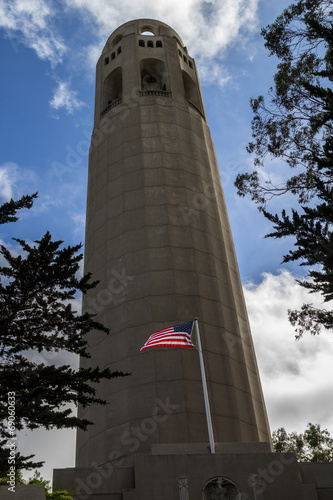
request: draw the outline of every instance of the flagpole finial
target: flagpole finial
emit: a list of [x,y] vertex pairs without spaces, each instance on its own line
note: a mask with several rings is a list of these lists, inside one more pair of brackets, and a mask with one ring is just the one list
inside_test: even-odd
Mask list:
[[196,317],[195,316],[194,321],[199,319],[197,318],[199,317]]

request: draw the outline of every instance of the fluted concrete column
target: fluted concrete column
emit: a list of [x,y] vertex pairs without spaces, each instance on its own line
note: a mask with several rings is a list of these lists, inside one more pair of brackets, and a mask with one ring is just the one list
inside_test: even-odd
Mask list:
[[[109,38],[97,65],[96,82],[95,118],[90,151],[85,252],[85,272],[90,272],[101,284],[84,299],[84,310],[97,313],[97,318],[112,330],[108,337],[93,332],[88,336],[93,364],[132,373],[129,377],[104,382],[98,386],[98,395],[108,400],[110,405],[80,409],[80,417],[97,422],[86,432],[78,431],[77,450],[77,467],[85,467],[108,462],[112,451],[129,462],[134,453],[150,452],[152,444],[208,443],[208,437],[198,355],[195,349],[148,349],[140,353],[141,347],[154,330],[199,318],[214,432],[216,442],[270,442],[269,429],[238,267],[214,148],[206,118],[195,61],[191,58],[177,33],[164,23],[143,19],[129,22],[118,28]],[[89,366],[89,361],[82,359],[82,365]]]

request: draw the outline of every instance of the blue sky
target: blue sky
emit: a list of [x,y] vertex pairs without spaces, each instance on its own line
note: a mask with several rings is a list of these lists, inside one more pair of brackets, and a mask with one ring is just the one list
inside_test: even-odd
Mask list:
[[[87,155],[93,120],[95,64],[108,37],[121,24],[135,18],[155,18],[167,23],[177,31],[197,63],[208,120],[216,150],[252,328],[271,427],[285,426],[289,430],[303,431],[308,422],[319,423],[333,432],[333,419],[330,405],[331,397],[333,338],[326,334],[295,343],[293,331],[286,318],[288,308],[298,308],[306,299],[320,305],[320,298],[308,296],[294,281],[302,272],[296,264],[281,265],[282,258],[292,242],[263,239],[272,226],[259,213],[250,200],[238,198],[233,183],[237,173],[250,169],[252,161],[245,148],[251,137],[251,119],[250,98],[266,92],[273,81],[276,59],[268,56],[259,28],[273,21],[290,2],[283,0],[182,0],[141,1],[63,0],[1,0],[0,5],[1,107],[0,202],[38,191],[39,197],[32,210],[23,214],[19,222],[0,227],[0,240],[8,246],[13,246],[12,236],[36,241],[49,229],[54,238],[73,244],[84,241],[87,170]],[[36,453],[37,458],[48,460],[43,473],[50,478],[52,467],[73,466],[74,432],[23,433],[18,443],[24,453]],[[278,161],[268,161],[267,171],[276,179],[283,177],[287,169]],[[270,208],[279,212],[281,207],[292,203],[291,198],[273,202]]]

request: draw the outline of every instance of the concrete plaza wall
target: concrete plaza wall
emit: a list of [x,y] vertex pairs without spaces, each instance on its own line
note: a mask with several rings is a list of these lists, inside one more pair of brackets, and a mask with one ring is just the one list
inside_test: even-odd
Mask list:
[[[257,452],[252,452],[250,444],[248,453],[218,453],[214,455],[207,453],[141,454],[135,456],[133,467],[124,465],[119,459],[100,468],[88,469],[60,469],[55,471],[54,480],[58,489],[69,487],[74,493],[74,500],[167,500],[204,500],[228,498],[235,500],[333,500],[333,463],[325,464],[298,463],[294,455],[263,452],[259,447]],[[211,496],[214,492],[205,492],[205,485],[210,482],[214,485],[220,480],[226,487],[225,496]],[[231,487],[228,497],[228,483]]]
[[40,485],[16,485],[15,488],[15,492],[9,491],[7,486],[0,486],[0,500],[44,500],[46,499],[44,486]]

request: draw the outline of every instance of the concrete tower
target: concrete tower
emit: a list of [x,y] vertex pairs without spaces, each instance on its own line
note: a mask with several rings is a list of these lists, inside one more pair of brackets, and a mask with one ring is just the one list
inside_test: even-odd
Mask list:
[[[111,329],[110,335],[102,340],[100,334],[90,334],[89,339],[93,364],[132,373],[129,377],[103,383],[98,387],[99,395],[111,403],[106,407],[95,406],[80,412],[80,417],[97,422],[88,432],[78,432],[77,465],[86,468],[93,460],[98,464],[107,462],[111,448],[130,459],[133,452],[150,452],[152,444],[209,443],[198,355],[194,349],[151,349],[140,353],[140,348],[154,330],[199,318],[215,438],[215,442],[270,442],[269,429],[237,263],[213,144],[207,122],[195,63],[177,33],[164,23],[148,19],[130,21],[115,30],[106,43],[97,65],[95,115],[89,162],[85,256],[85,267],[101,284],[85,300],[84,309],[98,314],[97,318]],[[155,421],[139,432],[142,421],[157,415]]]
[[[85,267],[101,284],[85,298],[84,307],[112,330],[108,337],[93,333],[89,336],[92,364],[132,373],[128,377],[104,382],[98,386],[98,395],[111,403],[107,407],[95,406],[79,411],[80,417],[96,422],[87,432],[78,431],[76,468],[54,470],[54,487],[73,491],[75,500],[211,500],[215,499],[252,500],[318,500],[317,490],[333,493],[332,468],[318,471],[313,464],[298,465],[293,455],[271,453],[269,429],[242,289],[214,148],[207,123],[195,64],[177,33],[162,22],[144,19],[128,22],[117,29],[109,38],[97,65],[95,119],[90,152],[85,257]],[[216,454],[210,453],[198,353],[195,349],[154,348],[139,352],[150,334],[159,329],[193,320],[196,315],[199,320],[216,448]]]

